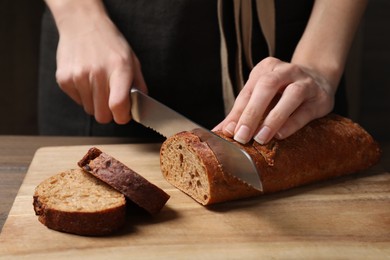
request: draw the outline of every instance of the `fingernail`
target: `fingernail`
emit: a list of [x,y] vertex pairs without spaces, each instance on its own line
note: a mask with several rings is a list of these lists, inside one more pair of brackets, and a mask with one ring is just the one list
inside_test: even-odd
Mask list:
[[234,140],[243,144],[245,144],[249,141],[250,137],[249,136],[250,130],[247,126],[243,125],[242,125],[237,132],[234,137]]
[[224,130],[232,136],[234,135],[234,131],[236,127],[236,123],[234,122],[230,122],[225,128]]
[[268,140],[270,136],[271,130],[268,126],[265,126],[261,128],[261,129],[255,137],[254,136],[255,141],[261,144],[265,144]]

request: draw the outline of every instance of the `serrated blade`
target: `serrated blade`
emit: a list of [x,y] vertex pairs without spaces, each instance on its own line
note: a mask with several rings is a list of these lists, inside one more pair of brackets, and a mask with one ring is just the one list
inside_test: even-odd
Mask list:
[[209,130],[197,124],[170,108],[135,88],[132,88],[131,92],[132,108],[131,113],[134,120],[139,123],[158,132],[164,136],[169,137],[182,131],[188,131],[193,132],[199,136],[201,140],[207,143],[213,151],[225,172],[233,176],[250,185],[259,191],[263,190],[261,180],[255,164],[249,154],[245,151],[241,149],[236,145],[220,137]]

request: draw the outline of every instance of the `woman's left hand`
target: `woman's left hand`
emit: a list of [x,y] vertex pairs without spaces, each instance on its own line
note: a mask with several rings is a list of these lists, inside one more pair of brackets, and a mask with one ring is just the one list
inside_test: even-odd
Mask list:
[[251,72],[248,80],[237,98],[231,111],[225,119],[212,130],[222,130],[224,134],[233,137],[237,141],[244,144],[248,142],[253,138],[260,144],[264,144],[270,141],[274,137],[281,139],[285,138],[294,133],[312,120],[323,116],[329,113],[333,108],[336,87],[331,85],[323,76],[319,75],[316,71],[291,63],[284,62],[276,58],[268,57],[256,65]]

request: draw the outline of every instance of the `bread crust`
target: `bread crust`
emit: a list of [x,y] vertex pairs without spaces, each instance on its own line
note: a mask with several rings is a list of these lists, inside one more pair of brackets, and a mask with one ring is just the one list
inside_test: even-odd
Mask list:
[[170,160],[175,157],[175,152],[172,148],[179,142],[187,145],[187,150],[194,152],[199,159],[199,163],[205,165],[205,171],[209,184],[209,189],[206,193],[208,200],[192,196],[195,200],[204,205],[255,196],[284,190],[314,182],[352,173],[366,169],[375,164],[379,161],[381,153],[378,143],[361,127],[349,119],[333,114],[313,121],[291,136],[283,140],[272,139],[267,145],[261,145],[253,140],[244,146],[219,132],[217,134],[244,149],[254,160],[263,184],[263,193],[258,191],[226,173],[215,156],[210,155],[213,153],[209,146],[193,133],[189,132],[181,132],[167,139],[163,144],[160,151],[160,163],[163,176],[173,185],[188,194],[188,188],[178,184],[174,176],[186,174],[179,167],[174,168],[176,172],[172,170],[171,164],[178,163]]
[[[72,169],[60,173],[45,180],[36,187],[33,197],[33,205],[36,216],[37,215],[40,222],[49,228],[55,230],[79,235],[92,236],[101,236],[110,234],[118,230],[125,224],[126,214],[126,202],[124,196],[118,193],[118,198],[116,206],[108,206],[102,209],[96,210],[86,210],[82,209],[78,210],[70,209],[67,210],[61,205],[50,203],[53,195],[49,188],[56,185],[54,181],[57,181],[65,175],[89,175],[89,174],[80,169]],[[77,202],[81,205],[83,205],[83,200],[79,197],[76,198]],[[91,176],[86,176],[86,181],[85,185],[89,185],[88,181]],[[105,184],[101,183],[102,186],[106,186],[108,190],[112,189]],[[90,182],[102,182],[99,180],[94,180]],[[70,188],[72,188],[72,182],[69,182]],[[117,193],[113,188],[111,192]],[[77,192],[77,188],[75,188],[74,192]],[[104,200],[106,198],[99,198]]]
[[93,146],[82,159],[78,163],[79,166],[99,179],[125,195],[126,197],[151,214],[155,214],[159,212],[166,203],[170,197],[170,196],[161,189],[147,180],[143,177],[116,159]]

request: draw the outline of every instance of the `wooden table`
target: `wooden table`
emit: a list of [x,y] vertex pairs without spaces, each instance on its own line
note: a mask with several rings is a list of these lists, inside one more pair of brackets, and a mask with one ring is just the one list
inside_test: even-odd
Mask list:
[[[268,195],[260,199],[242,201],[206,209],[192,201],[180,192],[161,182],[159,183],[173,195],[162,217],[149,225],[138,219],[139,225],[133,234],[127,234],[107,239],[91,240],[64,235],[58,232],[50,232],[41,227],[40,223],[34,220],[34,225],[38,227],[43,236],[53,237],[53,241],[61,241],[52,245],[52,256],[63,258],[74,257],[73,253],[84,253],[83,258],[87,259],[100,254],[101,260],[111,255],[106,252],[113,252],[129,256],[129,252],[137,252],[136,256],[150,258],[149,251],[157,252],[162,256],[176,256],[190,252],[193,255],[182,255],[189,259],[213,259],[223,252],[229,252],[233,255],[219,255],[221,259],[237,258],[256,259],[260,256],[271,258],[294,258],[299,259],[316,257],[324,259],[330,257],[334,259],[390,259],[390,209],[389,171],[382,168],[389,165],[389,146],[385,146],[382,163],[366,173],[312,185],[273,195]],[[4,225],[7,216],[36,151],[39,147],[58,146],[69,146],[68,152],[84,150],[70,147],[76,145],[87,145],[122,144],[132,143],[137,140],[117,138],[52,137],[20,136],[0,136],[0,228]],[[262,230],[248,229],[248,225],[260,225]],[[69,250],[65,248],[66,244],[80,248]],[[155,150],[152,155],[154,161],[156,156]],[[226,242],[227,248],[220,248]],[[158,172],[157,165],[153,171]],[[240,223],[241,219],[248,222]],[[122,152],[128,152],[126,147]]]

